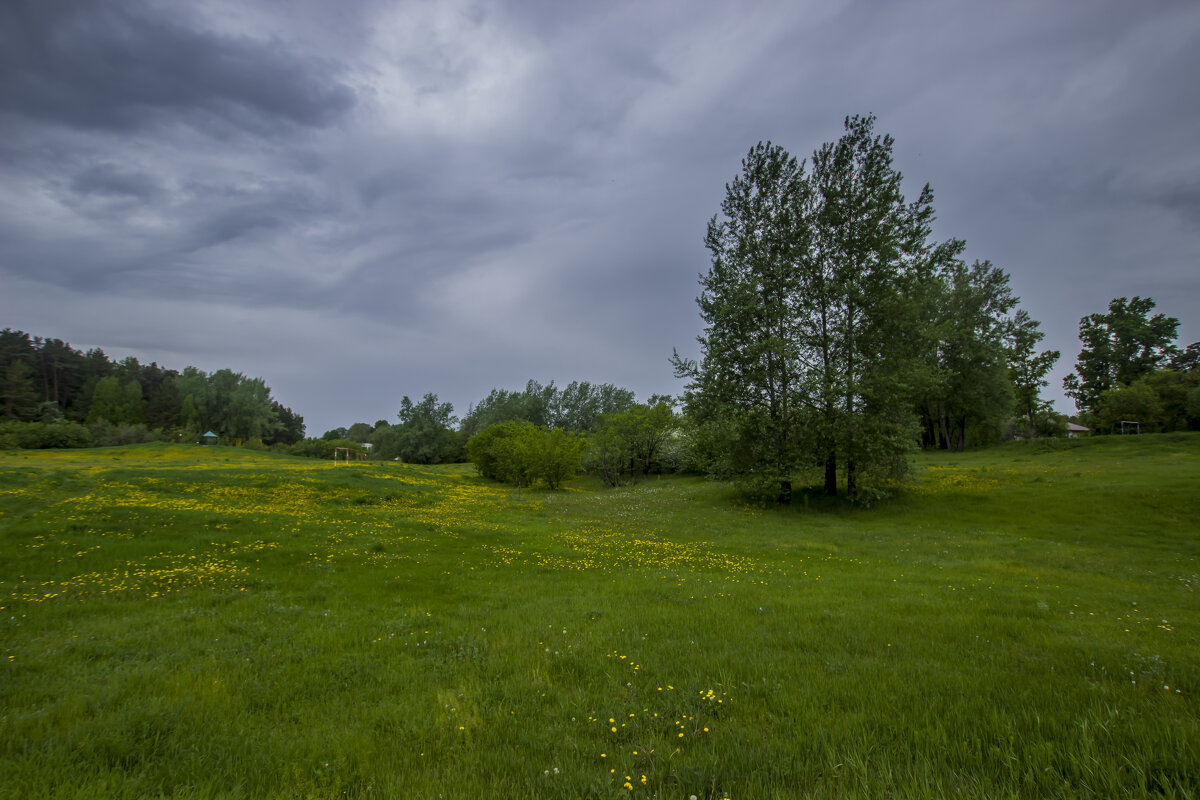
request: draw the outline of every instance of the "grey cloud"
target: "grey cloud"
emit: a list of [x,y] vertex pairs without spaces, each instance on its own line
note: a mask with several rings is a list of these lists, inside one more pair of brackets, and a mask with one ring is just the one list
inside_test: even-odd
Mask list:
[[278,125],[325,126],[354,106],[354,92],[337,80],[335,68],[325,60],[295,53],[278,40],[258,41],[245,37],[221,36],[170,18],[180,7],[159,8],[135,3],[47,2],[31,1],[0,4],[0,50],[6,54],[0,65],[0,112],[74,127],[129,131],[180,119],[209,130],[240,129],[263,135]]
[[1150,199],[1158,206],[1174,213],[1189,227],[1194,230],[1200,230],[1200,180],[1186,183],[1180,183],[1162,188],[1153,192]]
[[162,195],[162,188],[159,182],[152,176],[143,172],[122,169],[110,163],[102,163],[84,170],[76,174],[70,183],[70,190],[81,195],[94,195],[144,201],[153,199]]
[[966,238],[969,258],[988,258],[1005,270],[1070,370],[1078,319],[1117,296],[1150,293],[1187,328],[1186,309],[1200,306],[1195,273],[1200,195],[1195,189],[1200,12],[1193,3],[1025,2],[975,6],[925,0],[907,4],[684,3],[418,2],[251,0],[233,3],[69,2],[0,2],[0,326],[149,352],[160,340],[206,369],[228,366],[266,375],[282,401],[306,416],[312,431],[394,415],[400,395],[437,391],[462,411],[494,385],[519,388],[525,379],[618,381],[640,392],[678,390],[666,361],[672,346],[695,356],[697,274],[708,269],[703,230],[750,145],[770,138],[800,157],[839,135],[844,114],[876,112],[879,129],[893,134],[908,196],[928,180],[936,191],[937,236]]

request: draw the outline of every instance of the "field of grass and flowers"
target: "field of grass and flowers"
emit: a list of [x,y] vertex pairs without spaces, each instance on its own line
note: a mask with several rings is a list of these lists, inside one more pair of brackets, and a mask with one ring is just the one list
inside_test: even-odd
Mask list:
[[851,509],[799,493],[790,510],[749,505],[727,487],[695,477],[664,477],[614,491],[580,480],[561,492],[521,491],[482,481],[467,466],[341,465],[227,448],[159,444],[107,449],[0,453],[0,796],[17,798],[576,797],[586,798],[1007,797],[1200,797],[1200,436],[1181,434],[1011,445],[973,453],[925,455],[912,489],[871,509]]

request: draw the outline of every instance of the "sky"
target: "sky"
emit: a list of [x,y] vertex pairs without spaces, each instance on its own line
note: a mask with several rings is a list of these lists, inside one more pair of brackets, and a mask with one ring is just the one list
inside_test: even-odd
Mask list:
[[801,158],[840,136],[846,115],[875,114],[877,131],[891,134],[908,198],[930,183],[937,212],[934,239],[965,239],[967,261],[988,260],[1010,273],[1012,289],[1047,334],[1042,346],[1063,351],[1046,393],[1063,413],[1075,410],[1060,388],[1079,351],[1078,320],[1122,296],[1153,296],[1160,312],[1179,318],[1181,346],[1200,338],[1200,3],[1069,0],[994,3],[910,2],[375,2],[368,0],[192,0],[184,1],[5,0],[0,11],[0,326],[173,368],[230,369],[264,379],[280,402],[304,416],[309,436],[360,421],[395,420],[401,397],[435,393],[462,415],[493,388],[520,389],[527,380],[608,382],[648,395],[681,392],[668,358],[699,355],[698,278],[711,266],[703,234],[750,147],[769,140]]

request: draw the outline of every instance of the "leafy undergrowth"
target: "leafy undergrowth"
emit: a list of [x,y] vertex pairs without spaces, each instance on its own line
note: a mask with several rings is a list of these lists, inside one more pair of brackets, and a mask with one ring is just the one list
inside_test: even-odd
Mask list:
[[725,486],[694,477],[662,477],[616,491],[578,482],[563,492],[517,491],[479,480],[468,467],[331,464],[231,449],[160,445],[80,451],[0,453],[0,795],[15,797],[476,797],[691,798],[838,797],[1194,797],[1200,794],[1200,499],[1200,436],[1171,435],[1012,445],[973,453],[924,455],[913,487],[872,509],[749,507]]

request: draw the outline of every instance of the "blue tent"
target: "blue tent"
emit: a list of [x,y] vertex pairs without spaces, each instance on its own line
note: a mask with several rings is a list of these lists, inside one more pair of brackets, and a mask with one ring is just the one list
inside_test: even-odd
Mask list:
[[211,444],[215,444],[218,439],[218,435],[210,431],[203,434],[202,437],[206,446]]

